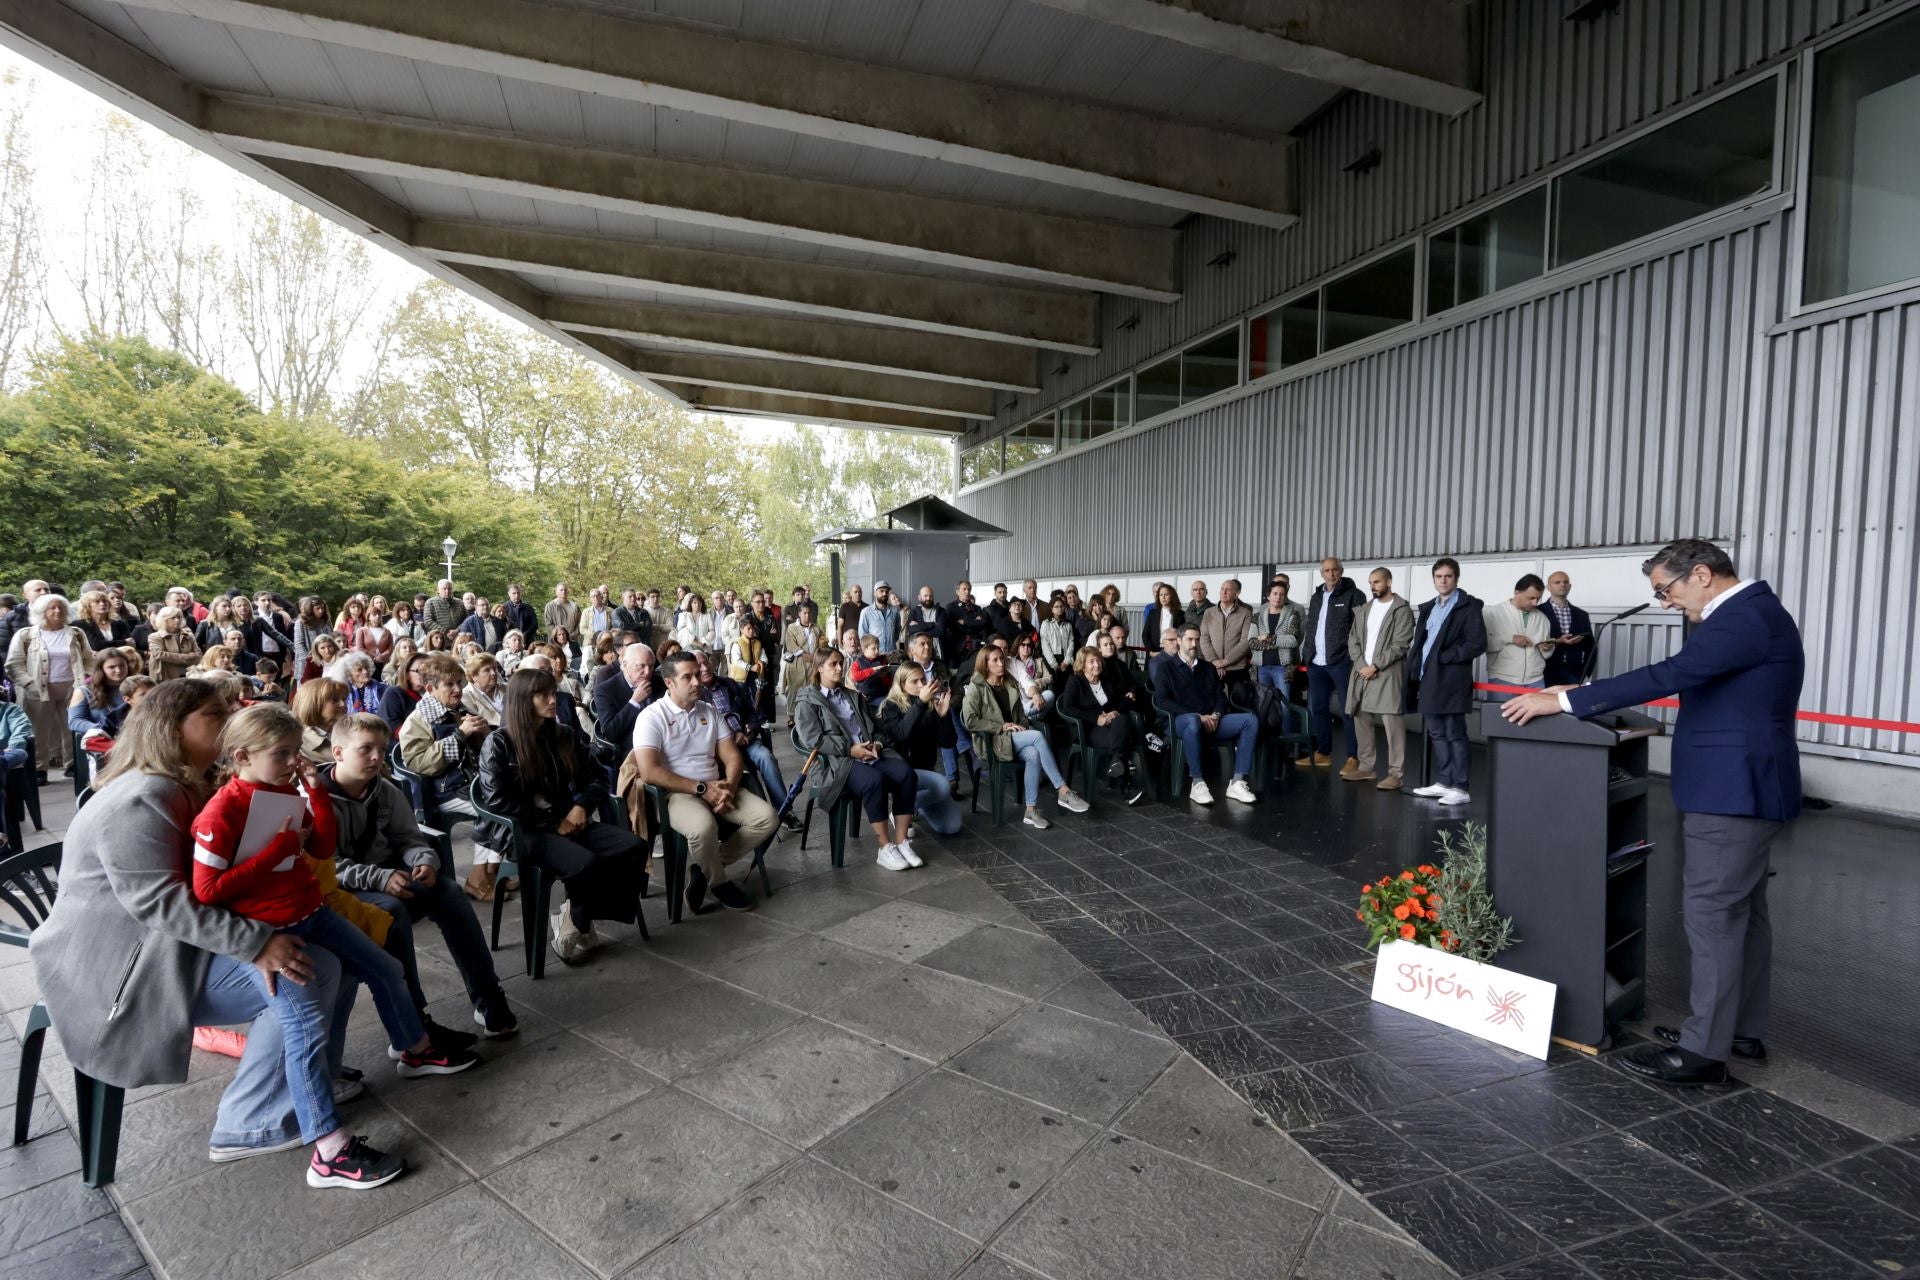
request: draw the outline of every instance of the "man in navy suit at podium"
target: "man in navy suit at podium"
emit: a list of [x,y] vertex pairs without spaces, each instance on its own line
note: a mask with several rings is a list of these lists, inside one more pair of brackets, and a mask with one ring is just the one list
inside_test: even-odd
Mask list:
[[1623,1056],[1621,1066],[1653,1082],[1677,1085],[1724,1082],[1728,1056],[1764,1061],[1772,940],[1765,894],[1770,846],[1786,822],[1798,816],[1802,797],[1794,720],[1805,665],[1798,626],[1765,582],[1739,579],[1729,555],[1706,540],[1686,539],[1665,546],[1642,566],[1657,602],[1698,624],[1674,657],[1606,680],[1520,696],[1501,711],[1513,723],[1562,712],[1585,717],[1679,694],[1683,704],[1672,740],[1672,790],[1684,830],[1683,916],[1691,950],[1690,1015],[1679,1029],[1655,1027],[1659,1045]]

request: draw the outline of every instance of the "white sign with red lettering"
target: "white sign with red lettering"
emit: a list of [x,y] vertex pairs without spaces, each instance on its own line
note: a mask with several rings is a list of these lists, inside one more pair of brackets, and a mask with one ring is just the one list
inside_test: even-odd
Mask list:
[[1378,950],[1372,996],[1377,1001],[1544,1060],[1548,1051],[1556,990],[1553,984],[1404,940],[1385,942]]

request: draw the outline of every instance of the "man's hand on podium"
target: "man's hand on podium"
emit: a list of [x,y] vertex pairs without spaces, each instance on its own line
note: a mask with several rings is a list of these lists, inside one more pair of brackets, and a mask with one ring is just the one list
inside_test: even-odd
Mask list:
[[1578,687],[1570,684],[1554,686],[1546,690],[1517,696],[1503,705],[1501,709],[1502,716],[1510,722],[1523,725],[1537,717],[1561,713],[1560,692]]

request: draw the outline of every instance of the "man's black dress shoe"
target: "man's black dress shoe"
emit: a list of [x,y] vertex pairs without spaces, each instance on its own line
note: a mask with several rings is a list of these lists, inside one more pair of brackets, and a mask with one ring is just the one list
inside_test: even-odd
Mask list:
[[[1755,1038],[1743,1037],[1735,1037],[1732,1041],[1731,1051],[1734,1057],[1765,1064],[1767,1058],[1767,1052],[1763,1041]],[[1669,1045],[1679,1045],[1680,1033],[1677,1029],[1661,1026],[1655,1026],[1652,1031],[1655,1038]]]
[[1665,1048],[1649,1047],[1620,1055],[1619,1064],[1622,1069],[1640,1078],[1655,1083],[1676,1086],[1728,1083],[1729,1077],[1725,1063],[1705,1058],[1682,1048]]

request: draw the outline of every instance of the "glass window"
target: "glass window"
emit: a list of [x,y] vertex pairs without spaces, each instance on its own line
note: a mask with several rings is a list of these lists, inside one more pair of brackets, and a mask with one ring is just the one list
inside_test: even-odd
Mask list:
[[1240,332],[1238,325],[1187,349],[1182,356],[1182,374],[1181,403],[1188,403],[1239,385],[1240,353]]
[[1005,437],[1005,468],[1010,470],[1054,455],[1057,451],[1055,421],[1055,415],[1049,413],[1028,423]]
[[1139,372],[1135,378],[1134,421],[1145,421],[1177,408],[1180,403],[1181,356],[1175,354]]
[[963,487],[1000,474],[1001,441],[997,439],[963,451],[961,455],[961,483]]
[[1085,444],[1090,438],[1088,429],[1091,401],[1090,397],[1077,401],[1061,410],[1059,414],[1059,447],[1063,451]]
[[1410,322],[1413,318],[1416,277],[1416,248],[1410,246],[1328,283],[1323,289],[1325,310],[1323,352],[1329,352],[1372,335]]
[[1314,358],[1319,352],[1320,294],[1317,290],[1251,319],[1248,331],[1249,357],[1249,378],[1256,379],[1278,371],[1282,368]]
[[1547,188],[1543,185],[1468,221],[1429,238],[1427,313],[1435,314],[1535,278],[1545,271]]
[[1129,425],[1127,384],[1123,381],[1095,393],[1089,398],[1089,414],[1088,439],[1097,439]]
[[1777,78],[1773,78],[1709,105],[1602,156],[1555,181],[1553,265],[1557,266],[1599,253],[1766,191],[1772,183]]
[[1811,302],[1850,295],[1920,276],[1920,142],[1916,142],[1916,122],[1920,122],[1920,9],[1879,24],[1818,54],[1815,64],[1804,300]]

